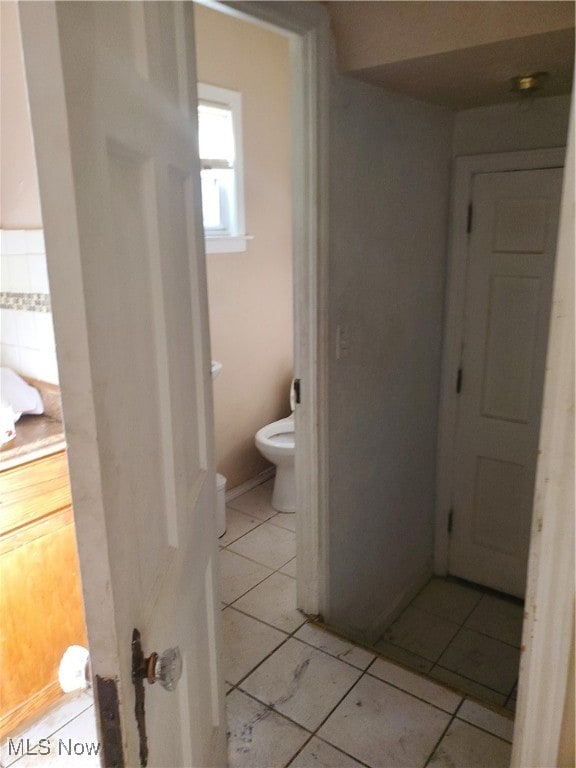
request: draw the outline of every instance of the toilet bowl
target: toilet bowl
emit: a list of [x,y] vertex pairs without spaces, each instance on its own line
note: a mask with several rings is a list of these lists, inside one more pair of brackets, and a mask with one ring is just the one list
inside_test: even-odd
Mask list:
[[272,500],[272,505],[278,512],[291,513],[296,512],[296,492],[294,464],[295,460],[295,436],[294,415],[266,425],[257,432],[255,438],[256,447],[267,460],[276,465],[276,472]]

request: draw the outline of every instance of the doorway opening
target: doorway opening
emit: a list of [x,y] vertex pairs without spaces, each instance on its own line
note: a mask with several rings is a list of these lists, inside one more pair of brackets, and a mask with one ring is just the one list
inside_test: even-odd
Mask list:
[[[207,236],[207,267],[213,356],[224,364],[214,386],[218,471],[226,477],[229,503],[256,483],[268,480],[275,469],[260,456],[253,442],[258,429],[292,414],[294,420],[295,520],[288,525],[295,530],[298,555],[298,608],[315,616],[324,610],[326,597],[327,445],[325,338],[327,333],[326,226],[326,168],[318,155],[325,150],[327,135],[327,105],[315,95],[327,78],[326,19],[315,9],[300,9],[295,13],[257,4],[237,7],[198,3],[197,8],[198,81],[235,90],[242,99],[242,78],[249,76],[243,101],[243,135],[244,211],[247,234],[244,252],[219,254]],[[255,68],[243,65],[233,70],[234,51],[241,50],[243,35],[255,59],[270,57],[270,68],[257,62]],[[214,36],[226,45],[226,53],[214,50]],[[220,349],[231,361],[219,360]],[[289,384],[296,379],[297,392]],[[242,330],[238,339],[235,324]]]

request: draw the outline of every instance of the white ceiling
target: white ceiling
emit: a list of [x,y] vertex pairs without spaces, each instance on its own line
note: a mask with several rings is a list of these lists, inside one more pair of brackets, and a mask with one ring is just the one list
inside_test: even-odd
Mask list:
[[538,96],[548,96],[571,93],[574,59],[574,4],[563,2],[455,2],[332,2],[326,3],[331,17],[341,70],[361,80],[423,100],[457,110],[517,100],[521,97],[511,89],[511,78],[518,75],[544,71],[549,73]]

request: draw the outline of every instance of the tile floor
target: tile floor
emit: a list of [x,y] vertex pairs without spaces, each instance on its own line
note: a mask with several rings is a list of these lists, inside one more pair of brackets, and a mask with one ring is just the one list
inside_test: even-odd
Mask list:
[[99,768],[98,743],[92,694],[85,692],[66,695],[46,712],[43,717],[12,734],[0,743],[0,765],[5,768]]
[[[458,768],[492,768],[509,765],[514,719],[481,705],[459,693],[340,638],[307,620],[296,609],[294,516],[276,513],[270,504],[271,483],[266,483],[230,502],[227,508],[227,532],[221,540],[222,591],[229,742],[229,764],[231,768],[309,768],[318,767],[423,768],[427,766]],[[443,616],[441,587],[434,582],[413,602],[412,610],[382,643],[426,662],[427,673],[443,658],[446,672],[458,677],[469,672],[465,663],[469,649],[469,633],[477,634],[489,614],[497,615],[498,636],[486,639],[497,642],[515,639],[506,611],[476,593],[472,599],[459,589],[448,588],[453,601]],[[428,646],[417,643],[419,621],[424,621]],[[495,684],[486,670],[484,682]],[[456,623],[453,609],[456,604],[460,609]],[[449,632],[444,624],[450,616]]]
[[523,607],[519,601],[494,594],[459,582],[434,578],[418,595],[375,645],[376,649],[387,656],[484,701],[515,710],[523,614]]
[[[348,642],[310,622],[296,610],[294,516],[276,513],[270,505],[271,483],[266,483],[230,502],[227,508],[227,532],[220,540],[222,568],[221,592],[225,650],[224,671],[226,680],[230,768],[403,768],[504,768],[509,765],[513,727],[512,715],[501,714],[371,651]],[[448,614],[456,627],[447,641],[440,608],[432,610],[440,592],[435,582],[415,600],[407,617],[384,643],[454,674],[457,685],[464,669],[469,634],[483,628],[487,614],[496,615],[499,636],[488,639],[504,642],[516,639],[508,615],[501,607],[479,597],[471,608],[460,590],[452,590],[454,604],[463,605],[458,624],[453,611]],[[66,697],[43,718],[11,738],[37,743],[40,737],[50,737],[51,744],[96,741],[92,699],[87,693]],[[97,757],[70,758],[67,754],[24,756],[10,754],[7,739],[1,746],[0,764],[7,768],[62,768],[70,765],[97,768]],[[414,610],[431,617],[430,645],[423,649],[406,627],[415,627]],[[447,667],[435,665],[452,648]],[[460,645],[450,643],[462,632]]]

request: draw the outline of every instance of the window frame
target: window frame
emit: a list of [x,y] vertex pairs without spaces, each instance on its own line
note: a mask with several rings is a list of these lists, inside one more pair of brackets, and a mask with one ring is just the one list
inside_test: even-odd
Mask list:
[[211,234],[205,231],[205,245],[206,253],[221,253],[244,252],[249,238],[245,232],[244,178],[243,148],[242,133],[242,96],[240,92],[214,85],[197,82],[197,95],[198,105],[203,104],[210,106],[223,107],[231,111],[234,142],[235,146],[234,173],[234,202],[235,212],[231,218],[235,225],[228,234]]

